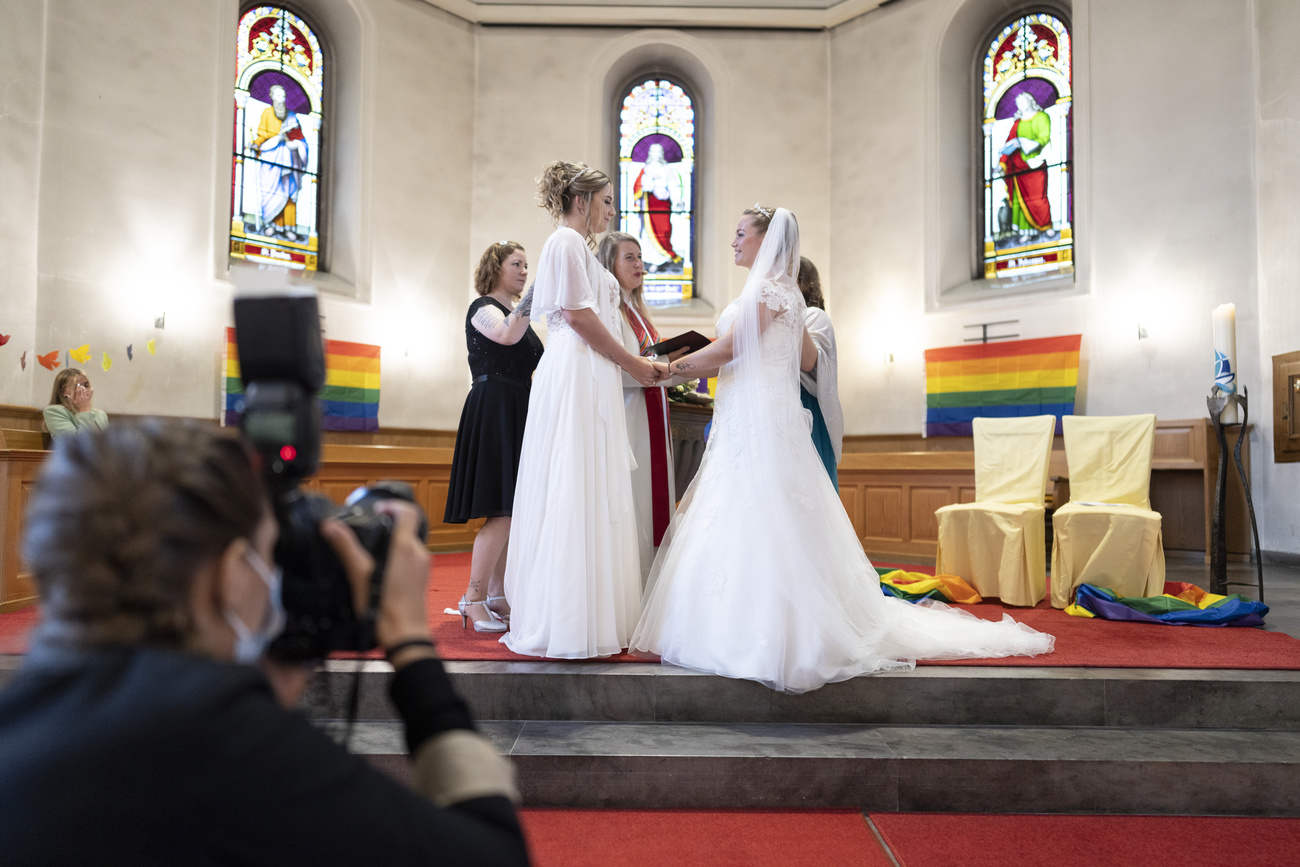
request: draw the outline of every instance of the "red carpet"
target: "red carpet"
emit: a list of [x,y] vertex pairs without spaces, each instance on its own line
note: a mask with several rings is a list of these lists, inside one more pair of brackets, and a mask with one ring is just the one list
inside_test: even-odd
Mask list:
[[1018,815],[922,813],[870,813],[870,817],[901,867],[1041,867],[1096,867],[1100,865],[1142,865],[1146,867],[1212,867],[1234,865],[1265,867],[1300,864],[1300,819],[1279,818]]
[[890,861],[858,812],[549,810],[523,810],[522,817],[534,867],[682,867],[701,865],[716,867],[889,867]]
[[[1032,609],[1015,608],[987,601],[981,605],[956,606],[986,619],[999,620],[1004,612],[1034,628],[1057,636],[1056,653],[1031,659],[974,660],[921,663],[928,665],[1024,666],[1059,667],[1108,667],[1300,670],[1300,641],[1287,635],[1250,628],[1212,628],[1131,623],[1072,617],[1052,608],[1045,602]],[[462,629],[459,617],[442,614],[445,608],[453,608],[466,588],[471,554],[465,553],[435,555],[428,597],[428,609],[434,635],[446,660],[531,660],[510,652],[496,640],[500,637]],[[26,638],[37,619],[36,608],[0,615],[0,653],[21,653],[26,645]],[[625,653],[601,661],[643,661]],[[891,563],[877,563],[882,572],[894,567]],[[906,566],[910,571],[932,571],[923,567]]]

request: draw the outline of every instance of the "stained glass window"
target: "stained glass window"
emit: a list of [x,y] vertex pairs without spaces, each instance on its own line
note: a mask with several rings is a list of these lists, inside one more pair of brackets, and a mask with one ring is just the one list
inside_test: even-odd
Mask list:
[[260,5],[245,12],[239,20],[233,130],[231,257],[297,269],[316,270],[319,259],[321,132],[325,59],[317,36],[304,21],[286,8]]
[[1072,108],[1070,36],[1065,23],[1049,13],[1025,14],[1007,25],[990,41],[983,65],[983,277],[1007,284],[1025,283],[1073,273]]
[[692,99],[681,86],[667,79],[651,78],[633,86],[624,96],[620,117],[619,155],[620,159],[620,229],[640,239],[645,266],[644,299],[651,305],[671,305],[694,297],[694,185],[695,112]]

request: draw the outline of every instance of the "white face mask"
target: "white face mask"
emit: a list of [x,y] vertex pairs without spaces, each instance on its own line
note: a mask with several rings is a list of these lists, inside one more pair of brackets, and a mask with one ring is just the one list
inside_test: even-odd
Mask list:
[[268,587],[268,606],[260,628],[255,632],[248,627],[233,609],[226,607],[222,614],[235,633],[234,661],[243,664],[254,664],[260,659],[266,648],[280,633],[284,628],[286,617],[281,598],[282,570],[278,567],[270,568],[253,547],[249,547],[244,553],[245,559]]

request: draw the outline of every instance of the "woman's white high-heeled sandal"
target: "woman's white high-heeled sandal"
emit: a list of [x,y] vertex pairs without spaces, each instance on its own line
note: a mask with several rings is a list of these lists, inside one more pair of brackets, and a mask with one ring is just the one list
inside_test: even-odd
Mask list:
[[510,621],[510,616],[509,611],[503,614],[492,608],[491,603],[496,601],[505,602],[506,598],[504,595],[498,596],[487,595],[485,599],[486,604],[489,611],[493,617],[504,622],[508,625]]
[[462,628],[464,629],[470,621],[467,612],[468,607],[475,604],[483,604],[485,609],[488,613],[489,621],[473,620],[474,631],[481,633],[502,633],[507,631],[507,624],[487,606],[486,600],[471,602],[463,595],[457,606],[462,620]]

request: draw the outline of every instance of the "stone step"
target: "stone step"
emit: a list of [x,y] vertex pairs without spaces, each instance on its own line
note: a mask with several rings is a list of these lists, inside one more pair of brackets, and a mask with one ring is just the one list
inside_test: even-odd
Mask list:
[[[558,721],[494,721],[480,724],[500,752],[512,759],[526,806],[636,809],[817,808],[916,811],[1250,815],[1295,815],[1300,812],[1300,732],[1099,727],[878,726],[819,724],[595,723]],[[350,749],[400,777],[410,777],[399,722],[357,722]]]
[[[449,662],[446,667],[479,720],[762,723],[823,723],[881,725],[1069,726],[1300,730],[1300,672],[1185,669],[1095,669],[1030,667],[922,666],[913,671],[860,677],[801,695],[783,695],[756,683],[707,675],[653,663]],[[304,710],[317,719],[346,717],[347,696],[359,669],[362,680],[359,719],[395,719],[386,695],[391,669],[383,662],[329,661],[305,698]]]

